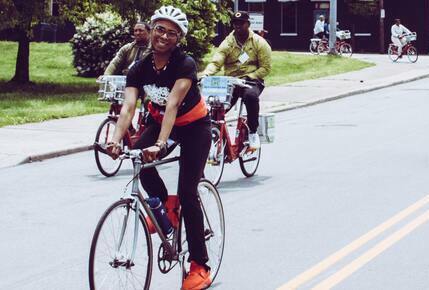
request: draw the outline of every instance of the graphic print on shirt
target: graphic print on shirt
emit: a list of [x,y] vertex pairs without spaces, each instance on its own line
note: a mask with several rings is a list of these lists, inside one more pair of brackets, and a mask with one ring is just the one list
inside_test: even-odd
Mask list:
[[147,96],[149,97],[152,102],[160,106],[165,106],[167,102],[170,91],[168,87],[158,87],[153,84],[149,84],[151,85],[144,85],[144,90]]

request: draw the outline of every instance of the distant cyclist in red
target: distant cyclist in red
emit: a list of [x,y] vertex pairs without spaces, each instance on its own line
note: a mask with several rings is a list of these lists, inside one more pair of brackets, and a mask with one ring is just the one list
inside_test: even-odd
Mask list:
[[[134,148],[145,148],[143,157],[146,162],[150,162],[159,158],[166,149],[167,140],[170,136],[178,140],[180,144],[180,166],[178,186],[178,193],[185,225],[191,263],[190,272],[183,282],[182,290],[205,289],[211,285],[210,270],[207,265],[208,257],[204,235],[203,213],[198,200],[197,185],[203,173],[211,142],[210,121],[205,103],[200,94],[197,84],[197,67],[193,58],[183,53],[178,46],[181,38],[185,36],[188,30],[188,23],[186,15],[179,9],[171,6],[161,6],[151,18],[151,27],[150,38],[152,50],[145,59],[135,64],[128,72],[125,93],[125,99],[113,137],[111,146],[113,154],[120,154],[119,144],[134,115],[138,96],[144,95],[151,100],[148,105],[149,115],[146,127],[140,139],[136,144]],[[167,209],[168,215],[174,224],[176,218],[171,210],[167,189],[155,168],[142,170],[140,178],[143,187],[150,197],[159,197]]]

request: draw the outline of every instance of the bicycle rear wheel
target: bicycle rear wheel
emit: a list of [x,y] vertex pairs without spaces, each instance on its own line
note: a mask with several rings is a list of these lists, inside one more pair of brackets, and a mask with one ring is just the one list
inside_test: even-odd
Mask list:
[[418,54],[417,50],[414,46],[410,46],[407,51],[407,56],[410,62],[415,63],[418,59]]
[[[198,185],[198,194],[204,218],[204,229],[206,244],[209,260],[207,264],[211,269],[210,272],[212,283],[215,279],[219,272],[223,256],[225,237],[225,224],[223,208],[219,193],[214,185],[209,180],[201,179]],[[182,218],[181,223],[181,230],[179,238],[179,242],[182,246],[182,251],[187,251],[185,226]],[[190,270],[184,265],[183,266],[182,278],[184,280],[186,273]]]
[[92,241],[89,260],[89,277],[90,289],[135,289],[137,288],[146,290],[149,289],[152,271],[152,242],[147,227],[146,223],[141,213],[139,213],[138,235],[136,246],[135,255],[133,260],[131,256],[133,249],[133,240],[135,236],[135,210],[132,199],[125,199],[117,201],[113,204],[105,211],[97,225]]
[[211,132],[212,135],[210,151],[204,171],[204,177],[210,181],[217,186],[221,179],[223,173],[225,160],[225,148],[226,144],[225,140],[220,138],[220,131],[218,127],[212,127]]
[[[122,164],[122,160],[118,159],[114,160],[110,156],[95,149],[94,148],[95,159],[97,166],[99,170],[104,176],[109,177],[114,176],[119,170]],[[95,142],[103,144],[106,144],[112,140],[114,130],[116,126],[116,121],[112,119],[106,118],[100,125],[97,131],[96,135]],[[123,142],[121,142],[121,146],[123,147]]]
[[348,43],[344,43],[340,45],[339,49],[339,53],[343,56],[347,57],[351,57],[353,52],[352,51],[352,46]]

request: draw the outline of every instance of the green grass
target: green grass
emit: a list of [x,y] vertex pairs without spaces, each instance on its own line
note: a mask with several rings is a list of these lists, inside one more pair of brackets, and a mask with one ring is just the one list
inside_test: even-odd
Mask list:
[[[13,76],[15,69],[17,49],[17,43],[11,42],[0,42],[0,50],[2,54],[0,61],[0,127],[8,125],[14,125],[60,118],[107,112],[108,104],[97,101],[97,85],[94,78],[86,78],[78,77],[72,65],[72,59],[71,48],[69,44],[30,43],[30,77],[34,84],[25,86],[7,83]],[[273,70],[266,80],[266,85],[275,85],[309,79],[361,69],[373,65],[368,63],[356,60],[337,57],[320,57],[276,51],[273,54]],[[210,59],[210,54],[204,60]]]
[[304,54],[291,53],[278,51],[274,51],[272,55],[272,71],[266,79],[266,84],[269,86],[282,84],[305,80],[314,79],[331,75],[343,73],[362,69],[368,67],[375,65],[373,64],[355,59],[336,56],[316,56]]
[[0,49],[3,55],[0,59],[0,110],[0,127],[8,125],[14,125],[67,117],[106,112],[109,104],[97,102],[97,85],[94,78],[86,78],[78,77],[71,63],[72,59],[70,44],[32,43],[30,47],[30,77],[33,84],[24,86],[8,83],[15,71],[17,48],[17,43],[11,42],[0,42]]

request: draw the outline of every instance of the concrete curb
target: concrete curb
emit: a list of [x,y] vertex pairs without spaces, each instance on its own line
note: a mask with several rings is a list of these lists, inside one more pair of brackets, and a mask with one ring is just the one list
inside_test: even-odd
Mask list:
[[[323,103],[332,101],[348,97],[373,91],[414,81],[422,79],[429,77],[429,73],[424,74],[403,80],[391,82],[380,85],[376,85],[364,89],[360,89],[340,94],[310,102],[304,104],[294,105],[281,105],[270,108],[264,112],[271,113],[275,113],[297,109],[317,105]],[[85,145],[74,148],[56,151],[48,153],[30,156],[21,161],[17,165],[29,163],[37,161],[42,161],[48,159],[91,150],[93,150],[93,145]],[[238,118],[235,117],[227,118],[227,122],[234,121]]]
[[23,159],[22,161],[17,164],[18,165],[40,161],[53,158],[82,152],[86,151],[93,150],[93,145],[84,145],[86,146],[81,146],[73,148],[55,151],[43,154],[36,155],[32,155]]
[[365,89],[361,89],[340,94],[310,102],[304,104],[294,105],[281,105],[274,107],[265,111],[268,113],[275,113],[280,112],[297,109],[311,106],[323,103],[340,99],[369,92],[374,91],[393,86],[395,86],[410,82],[411,82],[429,77],[429,73],[427,74],[421,75],[404,80],[392,82],[387,84],[380,85],[376,85]]

